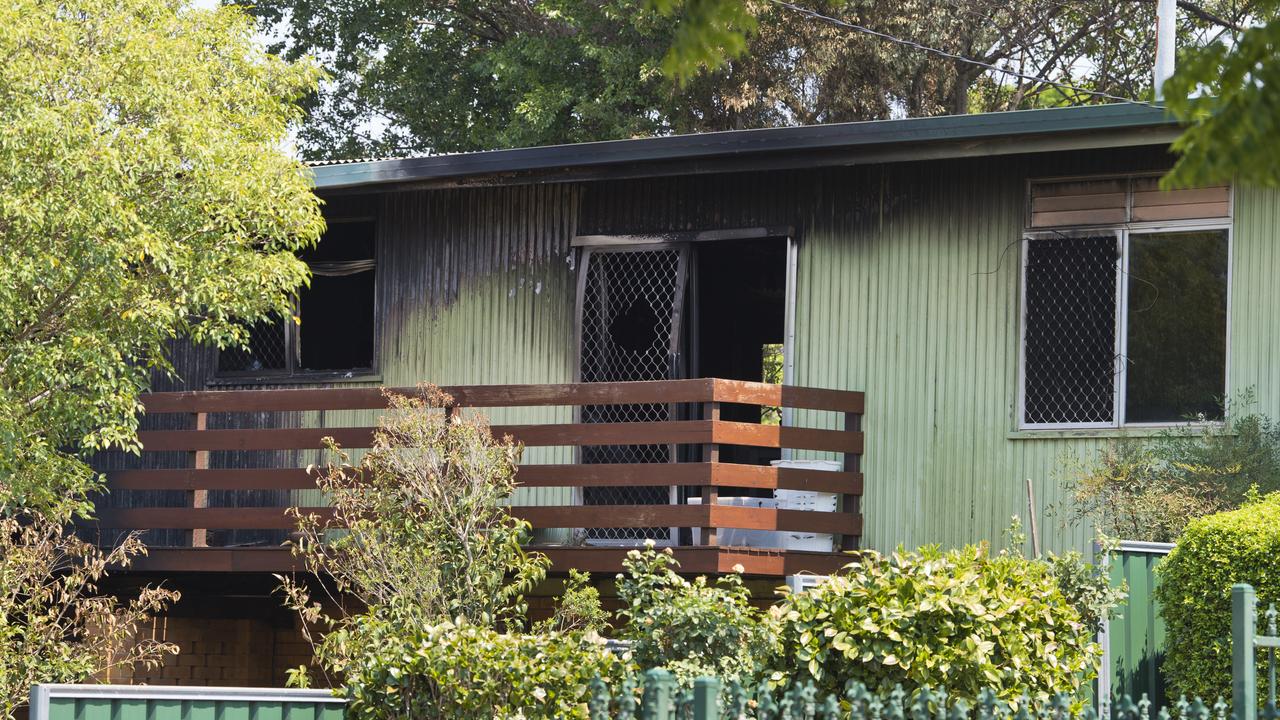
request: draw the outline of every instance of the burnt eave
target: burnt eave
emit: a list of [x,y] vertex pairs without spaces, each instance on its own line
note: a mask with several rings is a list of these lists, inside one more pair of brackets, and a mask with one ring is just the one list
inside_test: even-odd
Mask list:
[[1134,104],[1112,105],[721,132],[387,160],[322,165],[313,168],[316,189],[321,192],[443,186],[512,184],[858,164],[983,155],[1167,143],[1177,135],[1177,126],[1160,107]]

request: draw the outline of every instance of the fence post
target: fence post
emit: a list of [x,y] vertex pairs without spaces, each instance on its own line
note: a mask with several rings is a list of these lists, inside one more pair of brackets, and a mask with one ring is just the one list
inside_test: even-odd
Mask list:
[[1254,587],[1240,582],[1232,587],[1232,671],[1233,713],[1235,720],[1257,720],[1256,694],[1257,690],[1255,648],[1256,622],[1256,599]]
[[693,720],[719,720],[718,704],[721,684],[717,678],[711,677],[699,677],[694,681]]
[[675,679],[668,671],[659,668],[650,670],[645,673],[641,716],[643,720],[670,720],[675,717],[674,697]]

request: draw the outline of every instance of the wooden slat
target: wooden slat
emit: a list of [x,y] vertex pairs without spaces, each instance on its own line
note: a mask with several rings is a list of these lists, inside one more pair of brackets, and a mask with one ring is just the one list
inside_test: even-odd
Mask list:
[[1117,208],[1124,209],[1126,202],[1126,194],[1122,192],[1110,193],[1053,196],[1034,198],[1032,202],[1032,213],[1059,211],[1082,210],[1091,210]]
[[[861,392],[775,385],[755,382],[709,379],[565,384],[448,386],[440,388],[452,396],[456,404],[469,407],[515,407],[650,403],[696,403],[714,401],[771,405],[848,412],[862,412],[863,396]],[[385,409],[387,401],[381,388],[372,387],[339,388],[271,389],[149,393],[141,397],[147,413],[221,413]],[[390,391],[404,395],[417,395],[417,387],[399,387]]]
[[698,527],[706,525],[710,514],[706,507],[687,505],[572,505],[568,506],[515,506],[509,509],[513,515],[526,520],[536,528],[573,528],[590,527],[613,528],[680,527]]
[[1225,204],[1230,201],[1230,188],[1226,186],[1213,187],[1167,191],[1151,190],[1133,192],[1133,207],[1147,207],[1163,205],[1212,203]]
[[301,468],[274,468],[270,469],[248,468],[218,469],[163,469],[112,471],[107,473],[108,488],[127,490],[271,490],[312,489],[316,488],[316,478]]
[[[594,464],[526,465],[520,467],[516,480],[524,487],[543,487],[711,485],[734,488],[803,490],[857,495],[862,493],[863,477],[858,473],[722,463]],[[111,471],[107,473],[108,488],[124,490],[270,490],[315,489],[317,479],[302,468],[225,468],[201,470],[186,468]]]
[[1117,209],[1065,211],[1059,212],[1045,212],[1033,213],[1031,221],[1031,227],[1045,227],[1086,225],[1119,224],[1126,221],[1126,209],[1122,207]]
[[[107,528],[148,530],[157,529],[189,529],[198,527],[212,529],[294,529],[297,523],[286,515],[286,508],[262,507],[224,507],[202,508],[178,507],[174,508],[137,508],[105,509],[98,511],[97,520],[84,523]],[[300,509],[307,514],[316,514],[323,518],[332,517],[332,509],[325,507]]]
[[[721,505],[574,505],[570,506],[512,506],[509,511],[515,516],[526,520],[536,528],[567,528],[590,527],[619,528],[673,527],[706,527],[814,532],[859,535],[862,528],[861,517],[849,513],[742,507]],[[103,509],[96,520],[83,523],[108,528],[151,530],[156,529],[294,529],[297,525],[284,508],[262,507],[224,507],[202,508],[177,507],[169,508]],[[322,519],[333,516],[331,508],[302,508],[303,513],[319,515]]]
[[[702,402],[711,398],[714,380],[709,379],[561,384],[445,386],[440,389],[452,396],[457,404],[472,407],[516,407],[609,404]],[[332,410],[384,409],[388,404],[381,388],[363,387],[359,388],[328,388],[198,391],[143,394],[142,401],[147,413],[307,411]],[[416,395],[419,391],[412,386],[389,389],[402,395]]]
[[200,431],[184,430],[148,430],[138,432],[139,440],[146,452],[189,450],[234,451],[306,449],[320,448],[324,437],[333,437],[343,448],[362,448],[371,446],[374,431],[372,427],[359,428],[287,428],[221,429]]
[[618,528],[673,527],[706,527],[793,531],[860,535],[862,527],[861,517],[847,513],[745,507],[721,505],[706,506],[652,505],[577,506],[521,506],[511,508],[512,514],[526,520],[536,528],[572,528],[585,527]]
[[492,426],[492,433],[496,437],[507,435],[528,446],[632,445],[653,444],[698,444],[710,441],[713,433],[713,424],[707,421],[663,421],[658,422],[606,423],[580,423]]
[[863,448],[863,437],[861,432],[851,432],[836,430],[784,427],[741,422],[720,421],[715,424],[713,441],[722,444],[777,448],[789,448],[835,452],[861,453]]
[[1220,202],[1155,205],[1141,207],[1135,206],[1132,211],[1134,222],[1191,219],[1210,219],[1227,217],[1230,213],[1230,207],[1227,201]]
[[[626,423],[577,423],[526,425],[496,425],[490,428],[496,437],[508,436],[528,446],[557,446],[721,443],[747,446],[858,453],[862,451],[862,433],[836,430],[783,427],[740,422],[694,420]],[[371,445],[375,428],[284,428],[139,431],[139,440],[147,452],[184,450],[241,451],[306,449],[320,448],[324,437],[332,437],[343,448],[363,448]]]
[[781,385],[744,381],[716,379],[714,383],[714,400],[723,403],[749,404],[807,409],[862,413],[865,401],[864,393],[856,391],[837,390]]
[[730,506],[713,506],[710,523],[716,527],[755,530],[774,530],[842,534],[860,535],[862,527],[861,517],[847,513]]

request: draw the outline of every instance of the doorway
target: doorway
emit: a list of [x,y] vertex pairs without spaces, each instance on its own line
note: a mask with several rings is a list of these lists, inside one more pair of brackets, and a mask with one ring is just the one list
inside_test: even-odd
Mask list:
[[[586,246],[580,264],[577,301],[579,379],[584,382],[619,382],[706,377],[772,382],[782,382],[787,332],[789,238],[784,236]],[[662,463],[702,460],[693,454],[700,449],[660,445],[618,445],[580,447],[578,459],[583,464]],[[578,421],[585,423],[648,422],[699,418],[703,407],[653,404],[583,406]],[[697,489],[674,487],[583,487],[578,500],[586,505],[682,504],[697,496]],[[684,540],[671,528],[586,528],[583,539],[593,544],[635,544],[647,539],[668,543]],[[723,420],[779,423],[779,409],[728,405],[720,407]],[[723,447],[721,461],[763,464],[780,457],[777,449]]]

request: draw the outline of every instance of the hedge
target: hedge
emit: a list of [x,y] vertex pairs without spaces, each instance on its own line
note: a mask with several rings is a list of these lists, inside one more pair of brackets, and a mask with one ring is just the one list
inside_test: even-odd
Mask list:
[[[1167,629],[1164,672],[1175,693],[1211,699],[1231,696],[1231,585],[1244,582],[1255,586],[1262,609],[1270,602],[1280,602],[1280,492],[1252,501],[1237,510],[1210,515],[1190,523],[1171,554],[1156,568],[1161,580],[1156,594]],[[1260,662],[1260,689],[1266,668]]]

